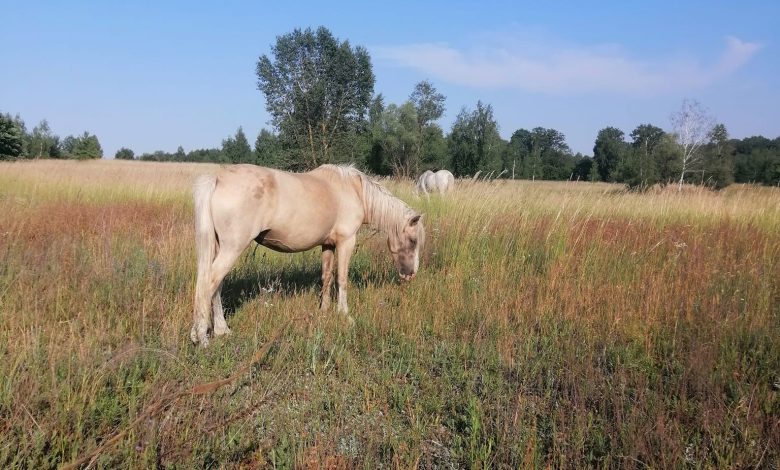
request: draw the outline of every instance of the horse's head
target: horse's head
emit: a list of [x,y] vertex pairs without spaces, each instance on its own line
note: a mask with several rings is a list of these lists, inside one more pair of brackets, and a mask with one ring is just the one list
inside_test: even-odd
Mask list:
[[420,214],[414,214],[406,219],[402,228],[391,234],[388,238],[388,246],[391,252],[394,263],[399,272],[401,279],[405,281],[411,280],[415,275],[419,266],[419,253],[425,238],[425,231],[422,223]]

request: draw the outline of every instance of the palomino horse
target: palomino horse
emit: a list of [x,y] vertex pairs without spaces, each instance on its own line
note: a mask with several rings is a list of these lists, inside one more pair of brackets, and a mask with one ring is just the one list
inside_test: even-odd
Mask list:
[[454,188],[454,176],[447,170],[442,169],[434,173],[433,171],[428,170],[421,174],[417,181],[416,185],[418,192],[422,192],[427,195],[430,192],[435,192],[444,193]]
[[320,306],[321,310],[329,309],[334,259],[337,255],[338,308],[349,320],[346,289],[348,265],[356,243],[356,235],[362,224],[370,223],[388,234],[388,245],[401,280],[410,280],[418,270],[420,247],[424,241],[425,231],[419,214],[364,174],[351,166],[324,165],[310,172],[297,174],[250,165],[235,165],[222,170],[216,175],[202,175],[195,181],[194,191],[197,263],[197,276],[194,305],[194,322],[191,332],[192,341],[206,347],[210,330],[216,337],[230,332],[224,317],[220,293],[223,279],[252,240],[273,250],[288,253],[305,251],[317,246],[322,246],[322,288]]

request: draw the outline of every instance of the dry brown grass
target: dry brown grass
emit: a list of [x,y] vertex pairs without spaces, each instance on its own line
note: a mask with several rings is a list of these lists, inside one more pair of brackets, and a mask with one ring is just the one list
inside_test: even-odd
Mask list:
[[[608,184],[502,181],[462,184],[447,198],[415,199],[409,183],[388,181],[391,190],[425,213],[428,236],[421,272],[412,284],[397,285],[382,237],[365,232],[353,262],[351,304],[357,324],[352,330],[329,315],[290,328],[263,364],[212,397],[186,397],[130,431],[118,445],[100,454],[93,464],[108,467],[190,466],[330,468],[392,466],[449,467],[762,467],[780,460],[780,399],[772,384],[780,379],[780,287],[780,190],[735,185],[722,192],[693,189],[632,194]],[[311,312],[317,303],[319,260],[316,252],[291,256],[249,250],[226,282],[225,300],[234,334],[204,351],[192,348],[188,339],[194,266],[189,188],[193,175],[216,168],[210,165],[125,162],[39,162],[0,164],[0,463],[5,467],[52,468],[93,449],[168,394],[192,385],[226,377],[251,358],[286,319]]]

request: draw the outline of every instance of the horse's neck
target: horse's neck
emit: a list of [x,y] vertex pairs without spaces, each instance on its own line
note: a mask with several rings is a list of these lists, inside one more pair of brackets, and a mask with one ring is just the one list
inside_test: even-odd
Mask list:
[[403,201],[397,198],[375,183],[368,180],[361,181],[363,188],[363,198],[364,208],[366,215],[366,222],[388,233],[390,232],[401,223],[409,209]]

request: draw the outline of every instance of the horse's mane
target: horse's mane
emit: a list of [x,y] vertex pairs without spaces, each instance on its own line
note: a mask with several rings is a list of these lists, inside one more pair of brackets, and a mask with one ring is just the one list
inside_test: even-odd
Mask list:
[[359,179],[362,189],[363,203],[368,222],[389,235],[397,233],[402,230],[407,219],[416,213],[406,203],[389,192],[386,188],[352,165],[322,165],[336,172],[344,178],[355,177]]

